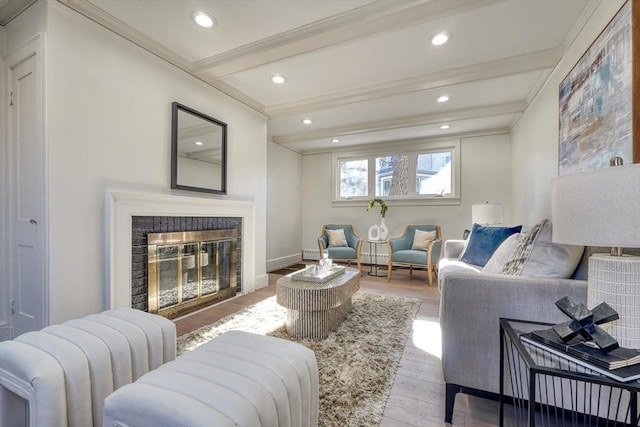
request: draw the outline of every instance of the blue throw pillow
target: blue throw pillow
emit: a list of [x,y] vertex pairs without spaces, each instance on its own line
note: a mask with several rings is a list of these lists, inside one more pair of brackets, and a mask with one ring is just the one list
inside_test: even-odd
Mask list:
[[477,224],[473,225],[467,246],[461,258],[461,261],[478,266],[485,266],[485,265],[502,242],[511,235],[521,231],[522,226],[508,227],[481,226]]

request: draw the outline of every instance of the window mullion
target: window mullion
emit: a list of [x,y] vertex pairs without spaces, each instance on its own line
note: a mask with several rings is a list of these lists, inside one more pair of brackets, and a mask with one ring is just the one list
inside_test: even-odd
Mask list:
[[375,161],[377,156],[369,156],[368,159],[368,197],[375,197],[376,193],[376,184],[377,186],[376,177],[376,165]]
[[417,167],[417,163],[416,158],[417,160],[418,153],[413,152],[411,153],[407,153],[408,159],[408,179],[411,184],[409,187],[409,197],[415,197],[416,195]]

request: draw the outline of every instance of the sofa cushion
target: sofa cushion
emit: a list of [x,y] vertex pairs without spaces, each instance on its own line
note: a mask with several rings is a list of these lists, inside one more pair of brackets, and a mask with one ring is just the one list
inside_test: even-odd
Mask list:
[[510,258],[523,237],[522,233],[517,233],[510,236],[498,247],[482,270],[483,273],[496,274],[501,274],[505,264]]
[[509,275],[554,278],[570,278],[579,263],[584,251],[583,246],[557,244],[552,242],[552,225],[550,220],[544,219],[533,227],[530,232],[523,237],[502,269],[502,274]]
[[326,232],[328,237],[328,242],[330,247],[341,247],[348,246],[345,234],[344,229],[340,228],[335,230],[327,229],[326,228]]
[[427,253],[422,250],[399,250],[392,253],[392,261],[401,263],[412,264],[427,265]]
[[453,273],[474,273],[478,274],[482,272],[482,267],[468,264],[456,258],[444,258],[439,260],[438,267],[438,285],[440,289],[443,282],[445,278],[449,275]]
[[330,247],[327,249],[329,256],[329,258],[334,259],[357,259],[357,253],[355,249],[347,246],[341,246],[337,247]]
[[416,229],[414,233],[414,237],[412,246],[411,250],[418,250],[427,251],[431,242],[436,239],[437,231],[424,231]]
[[477,224],[473,224],[472,230],[465,249],[460,260],[481,267],[485,266],[495,251],[502,243],[506,238],[513,234],[521,232],[522,225],[514,227],[501,227],[481,226]]

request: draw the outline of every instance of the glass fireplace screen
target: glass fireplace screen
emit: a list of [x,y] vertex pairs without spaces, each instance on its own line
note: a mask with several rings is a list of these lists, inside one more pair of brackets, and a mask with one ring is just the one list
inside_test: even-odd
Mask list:
[[235,295],[237,285],[236,266],[236,250],[237,230],[212,230],[202,231],[163,233],[148,233],[148,311],[173,318]]

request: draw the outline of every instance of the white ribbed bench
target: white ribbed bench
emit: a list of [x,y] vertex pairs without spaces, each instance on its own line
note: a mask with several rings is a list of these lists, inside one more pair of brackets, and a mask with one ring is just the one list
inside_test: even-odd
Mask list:
[[237,331],[230,331],[143,376],[134,383],[121,388],[108,397],[105,403],[104,426],[135,426],[174,427],[217,426],[314,427],[318,424],[319,393],[318,370],[314,353],[302,345],[282,339]]
[[176,331],[174,323],[162,317],[137,310],[124,308],[108,311],[44,328],[40,331],[25,333],[10,341],[0,342],[0,426],[13,426],[50,427],[75,426],[79,427],[102,426],[104,399],[115,390],[134,381],[144,374],[176,358]]

